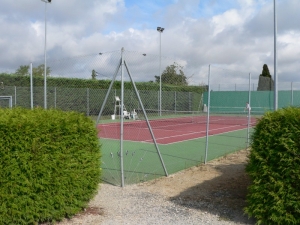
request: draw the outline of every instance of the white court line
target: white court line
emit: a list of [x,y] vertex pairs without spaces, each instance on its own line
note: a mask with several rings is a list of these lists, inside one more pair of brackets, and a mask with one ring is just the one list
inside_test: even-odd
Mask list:
[[[156,140],[162,140],[171,138],[176,137],[181,137],[186,136],[192,134],[197,134],[206,133],[206,130],[202,131],[194,132],[191,132],[183,134],[170,136],[161,138],[156,138]],[[210,129],[209,131],[216,131],[222,129],[224,129],[234,127],[238,127],[236,126],[240,127],[240,125],[232,125],[234,126],[229,126],[221,128]],[[233,130],[220,133],[218,134],[228,133],[230,132],[246,129],[247,127],[244,128],[235,130]],[[201,138],[203,137],[198,137],[196,138],[189,139],[183,140],[184,141],[191,140]],[[209,136],[219,135],[217,134],[213,134],[215,135],[211,135]],[[176,143],[178,143],[176,142],[173,142],[169,144]],[[148,141],[150,140],[146,140],[144,141]],[[181,141],[177,141],[179,142],[183,142]]]
[[[161,140],[178,137],[181,137],[193,134],[200,134],[206,132],[206,130],[202,131],[192,132],[190,132],[182,134],[174,135],[166,137],[158,138],[154,137],[157,139],[155,140]],[[147,121],[137,121],[130,124],[132,124],[136,123],[136,126],[129,126],[125,128],[128,129],[132,129],[136,130],[137,128],[142,129],[146,129],[146,130],[150,129],[147,127],[149,126],[141,128],[137,125],[145,122]],[[166,127],[177,127],[180,125],[185,125],[185,126],[189,123],[184,123],[180,124],[177,124],[165,126],[156,127],[152,127],[152,129],[157,130],[167,130],[162,128]],[[230,128],[235,127],[245,126],[248,124],[240,125],[242,124],[239,124],[237,125],[228,126],[221,128],[210,129],[209,131],[216,131],[222,129]],[[100,124],[101,126],[116,127],[116,125],[119,125],[119,123],[112,123],[110,124]],[[145,139],[147,140],[140,141],[126,140],[128,141],[137,142],[148,143],[153,141],[153,139]],[[240,130],[246,129],[246,127],[245,128],[228,131],[217,134],[211,135],[209,136],[213,136],[226,133],[232,132]],[[198,138],[193,138],[175,142],[169,143],[170,144],[177,143],[181,142],[196,139],[201,138],[203,137],[196,137]],[[191,125],[197,125],[202,124],[206,126],[206,124],[204,123],[191,123]],[[219,121],[219,119],[215,120],[213,121]],[[111,138],[106,138],[109,139],[113,139]],[[118,139],[114,139],[112,140],[116,140]]]

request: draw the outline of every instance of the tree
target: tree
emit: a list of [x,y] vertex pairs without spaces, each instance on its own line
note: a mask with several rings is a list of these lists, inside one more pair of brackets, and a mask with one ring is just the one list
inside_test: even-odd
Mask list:
[[[21,76],[28,76],[30,75],[29,66],[30,65],[22,65],[16,70],[15,74]],[[44,76],[44,64],[39,65],[38,67],[34,67],[32,70],[33,76]],[[51,67],[47,67],[46,71],[46,75],[49,76],[51,71],[50,68]]]
[[96,80],[97,74],[97,73],[93,68],[91,76],[92,78],[92,80]]
[[[38,67],[34,67],[33,70],[33,76],[44,76],[44,64],[39,65]],[[46,76],[49,76],[51,71],[49,66],[48,68],[47,66],[46,71]]]
[[267,77],[271,78],[271,77],[268,66],[266,65],[268,64],[264,64],[263,67],[262,74],[260,74],[260,76]]
[[[174,64],[166,67],[161,76],[161,82],[164,84],[181,85],[185,86],[188,85],[187,78],[184,73],[182,69],[184,68],[178,64],[174,62]],[[160,82],[160,78],[159,76],[155,76],[155,80],[158,84]]]
[[257,90],[260,91],[270,91],[274,90],[274,82],[270,74],[267,64],[264,64],[263,67],[262,74],[260,74],[259,79]]
[[27,65],[22,65],[16,70],[15,74],[21,76],[25,76],[29,75],[29,66]]

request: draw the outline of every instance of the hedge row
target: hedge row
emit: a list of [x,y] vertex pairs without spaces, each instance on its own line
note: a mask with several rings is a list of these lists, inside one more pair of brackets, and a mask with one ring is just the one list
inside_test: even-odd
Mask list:
[[251,176],[252,181],[247,198],[247,206],[245,210],[248,215],[257,219],[257,223],[266,225],[270,224],[275,225],[277,224],[292,225],[300,224],[300,108],[286,108],[274,112],[268,113],[261,119],[255,128],[252,138],[251,151],[248,164],[245,171]]
[[[48,77],[47,82],[47,86],[57,87],[80,88],[91,88],[104,89],[108,89],[108,88],[112,80],[96,80],[88,79],[66,78],[62,78]],[[17,76],[17,75],[1,73],[0,76],[0,82],[3,82],[5,86],[17,86],[30,87],[30,76]],[[179,86],[162,84],[162,91],[174,91],[189,92],[202,93],[206,90],[207,86]],[[159,90],[159,84],[151,82],[136,82],[137,90]],[[43,77],[34,77],[34,86],[44,86],[44,81]],[[124,82],[124,89],[133,89],[131,82]],[[113,88],[116,89],[121,89],[121,81],[115,81]]]
[[0,109],[0,212],[0,224],[36,224],[40,222],[51,222],[59,220],[66,217],[70,217],[84,208],[97,191],[101,173],[100,164],[100,148],[96,130],[93,122],[86,117],[78,113],[72,112],[64,112],[56,110],[44,110],[40,108],[29,110],[22,108],[4,109]]

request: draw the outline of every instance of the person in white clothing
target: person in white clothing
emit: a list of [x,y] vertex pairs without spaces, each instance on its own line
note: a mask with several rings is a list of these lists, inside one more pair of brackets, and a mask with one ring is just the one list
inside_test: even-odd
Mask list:
[[251,109],[250,105],[247,101],[246,106],[244,110],[244,113],[246,110],[248,114],[251,110]]

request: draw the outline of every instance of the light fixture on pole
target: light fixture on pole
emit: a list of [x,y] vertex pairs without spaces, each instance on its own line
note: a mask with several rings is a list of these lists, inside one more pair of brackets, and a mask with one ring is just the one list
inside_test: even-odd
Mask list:
[[46,48],[47,40],[47,3],[51,3],[51,0],[40,0],[45,3],[45,35],[44,52],[44,108],[47,109],[47,77],[46,79],[47,73],[46,56],[46,52],[47,46]]
[[161,27],[157,27],[157,30],[160,34],[160,53],[159,68],[160,83],[159,98],[159,116],[161,116],[162,106],[162,89],[161,74],[161,34],[164,30],[165,29]]

